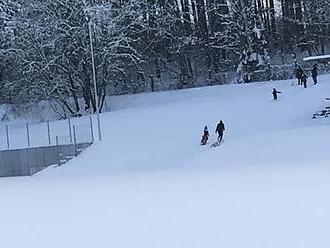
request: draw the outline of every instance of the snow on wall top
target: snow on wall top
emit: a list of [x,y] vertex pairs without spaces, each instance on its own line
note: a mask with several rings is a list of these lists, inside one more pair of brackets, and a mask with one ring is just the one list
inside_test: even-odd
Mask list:
[[330,55],[324,55],[320,56],[313,56],[304,58],[303,61],[305,62],[317,60],[330,60]]

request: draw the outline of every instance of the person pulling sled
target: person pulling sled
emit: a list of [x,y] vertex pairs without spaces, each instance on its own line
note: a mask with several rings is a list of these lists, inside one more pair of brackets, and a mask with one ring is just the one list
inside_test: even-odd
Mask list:
[[221,119],[216,128],[215,134],[216,133],[218,133],[218,141],[219,145],[221,143],[223,138],[223,134],[225,130],[225,126],[222,120]]
[[208,128],[206,125],[204,128],[204,133],[202,137],[201,144],[202,145],[206,145],[209,138],[209,133]]

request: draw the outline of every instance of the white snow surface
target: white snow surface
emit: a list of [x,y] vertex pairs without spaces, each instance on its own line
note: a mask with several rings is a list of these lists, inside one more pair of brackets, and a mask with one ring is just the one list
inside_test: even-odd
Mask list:
[[[104,140],[95,144],[66,165],[59,168],[50,168],[32,177],[0,179],[0,226],[1,246],[7,248],[109,248],[216,248],[221,247],[234,248],[326,248],[330,247],[330,156],[329,152],[330,136],[330,119],[311,120],[312,114],[327,105],[325,98],[330,96],[330,76],[322,76],[318,85],[305,89],[291,85],[291,81],[283,81],[238,85],[209,87],[205,88],[113,98],[116,111],[101,115]],[[199,144],[204,125],[208,125],[211,132],[210,144],[217,139],[213,129],[221,118],[226,126],[224,144],[214,149]],[[277,102],[273,102],[271,93],[273,87],[282,92]]]

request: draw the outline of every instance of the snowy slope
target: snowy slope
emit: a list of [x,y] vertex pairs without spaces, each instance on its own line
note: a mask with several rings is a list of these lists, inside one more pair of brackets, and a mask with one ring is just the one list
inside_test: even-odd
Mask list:
[[[131,97],[134,99],[121,99],[127,107],[103,116],[104,142],[96,145],[86,154],[72,163],[79,164],[79,169],[72,165],[66,170],[59,170],[54,173],[69,173],[91,173],[91,166],[97,158],[98,166],[93,166],[92,172],[101,174],[128,171],[135,169],[155,169],[171,167],[216,165],[228,163],[238,165],[243,163],[241,157],[244,153],[252,158],[264,159],[263,163],[282,161],[284,155],[292,157],[296,162],[305,161],[301,156],[310,157],[308,152],[302,152],[318,146],[318,149],[311,150],[320,157],[319,153],[324,154],[324,159],[328,160],[328,155],[323,153],[322,147],[318,145],[320,136],[314,136],[315,132],[323,136],[328,128],[329,120],[312,120],[311,115],[322,108],[326,103],[325,99],[330,93],[328,84],[324,83],[306,90],[297,86],[291,87],[291,82],[285,81],[267,84],[261,83],[256,84],[214,87],[188,90],[176,92],[166,92],[155,94],[147,94]],[[225,134],[226,146],[213,152],[207,147],[200,147],[199,143],[204,125],[208,125],[212,135],[211,141],[215,140],[217,136],[213,133],[217,123],[220,119],[224,120],[227,129]],[[271,92],[274,86],[283,92],[277,103],[272,100]],[[222,157],[212,163],[210,159],[196,163],[193,159],[202,160],[206,157]],[[228,161],[224,162],[225,157]]]
[[[291,81],[215,87],[114,98],[112,105],[115,111],[101,116],[105,139],[88,149],[78,158],[59,168],[51,168],[31,178],[0,179],[0,236],[4,247],[58,247],[101,248],[106,247],[127,248],[238,247],[277,247],[329,247],[330,167],[329,145],[330,141],[330,120],[311,120],[312,113],[324,107],[326,103],[324,99],[330,95],[330,76],[325,76],[320,79],[320,84],[306,89],[291,86]],[[216,139],[213,129],[220,118],[226,123],[225,144],[213,150],[209,146],[201,147],[199,143],[204,125],[208,125],[212,133],[211,142]],[[271,91],[274,86],[283,92],[278,102],[272,101]]]

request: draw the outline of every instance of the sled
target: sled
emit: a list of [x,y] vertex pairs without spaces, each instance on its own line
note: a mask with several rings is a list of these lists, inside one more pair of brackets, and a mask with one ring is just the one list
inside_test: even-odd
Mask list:
[[221,143],[222,145],[224,141],[223,140],[220,142],[217,141],[211,145],[211,148],[215,148],[221,145]]

